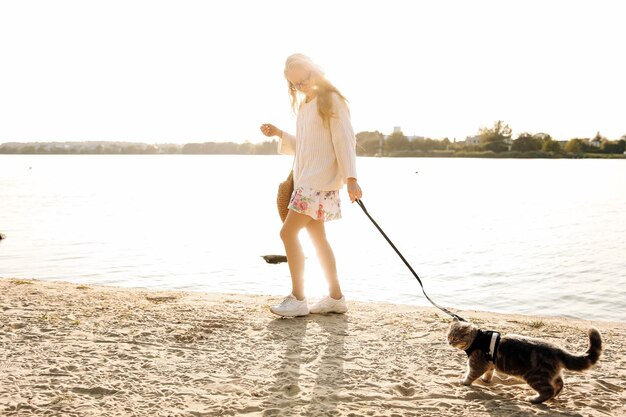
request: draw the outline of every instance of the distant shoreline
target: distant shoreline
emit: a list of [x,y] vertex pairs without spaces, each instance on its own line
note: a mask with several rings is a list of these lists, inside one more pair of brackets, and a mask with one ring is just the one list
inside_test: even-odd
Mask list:
[[[378,133],[362,132],[356,135],[356,156],[383,157],[446,158],[569,159],[626,159],[626,138],[616,141],[609,141],[598,135],[593,139],[572,139],[565,144],[553,140],[547,136],[527,137],[523,135],[514,140],[506,139],[496,143],[451,142],[447,139],[442,140],[424,139],[410,139],[401,134],[387,138]],[[278,140],[273,139],[259,143],[241,142],[165,143],[153,143],[110,141],[84,141],[76,142],[68,141],[46,142],[10,142],[0,143],[0,154],[57,155],[278,155]]]
[[[428,153],[420,152],[409,152],[398,154],[378,156],[356,154],[360,157],[375,158],[471,158],[494,159],[626,159],[626,155],[620,154],[604,154],[592,153],[570,154],[555,154],[539,152],[504,152],[500,153],[488,152],[432,152]],[[142,152],[115,153],[79,152],[59,152],[55,153],[37,152],[28,153],[20,152],[4,152],[0,151],[0,155],[41,155],[52,156],[59,155],[92,156],[96,155],[117,156],[139,155],[152,156],[174,155],[193,156],[209,155],[220,156],[231,156],[235,155],[248,156],[275,156],[281,154],[275,153],[252,154],[250,153],[200,153],[164,152],[160,153]]]

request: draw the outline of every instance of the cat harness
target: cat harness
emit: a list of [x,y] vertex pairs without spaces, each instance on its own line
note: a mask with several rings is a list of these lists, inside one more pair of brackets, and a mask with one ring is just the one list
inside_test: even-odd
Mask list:
[[464,350],[469,357],[474,350],[478,350],[482,351],[485,355],[488,361],[495,363],[497,355],[497,351],[500,341],[500,333],[493,331],[487,331],[479,330],[474,340],[468,349]]

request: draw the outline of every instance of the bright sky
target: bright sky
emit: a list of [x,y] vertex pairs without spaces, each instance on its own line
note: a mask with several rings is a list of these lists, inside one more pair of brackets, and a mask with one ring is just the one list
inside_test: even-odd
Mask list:
[[523,131],[549,133],[558,140],[593,136],[597,131],[613,140],[626,133],[626,61],[624,23],[626,4],[621,1],[504,1],[448,0],[426,1],[289,1],[263,0],[196,1],[114,0],[0,1],[0,142],[108,140],[181,143],[210,141],[263,142],[258,126],[267,121],[293,133],[296,121],[290,109],[283,72],[284,59],[293,52],[305,53],[324,68],[328,77],[350,101],[354,131],[378,130],[389,134],[398,125],[408,135],[462,139],[501,118],[510,125],[515,136]]

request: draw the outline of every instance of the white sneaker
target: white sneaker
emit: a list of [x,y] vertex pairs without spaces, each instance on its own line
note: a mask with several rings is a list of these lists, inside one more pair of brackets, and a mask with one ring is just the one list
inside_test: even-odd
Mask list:
[[338,313],[342,314],[347,312],[347,308],[345,298],[343,295],[340,299],[334,299],[329,296],[323,298],[310,308],[310,313],[317,314],[334,313]]
[[308,304],[306,298],[300,301],[296,299],[296,297],[291,294],[286,297],[278,304],[274,306],[270,307],[270,311],[275,314],[286,317],[305,316],[309,314],[309,309]]

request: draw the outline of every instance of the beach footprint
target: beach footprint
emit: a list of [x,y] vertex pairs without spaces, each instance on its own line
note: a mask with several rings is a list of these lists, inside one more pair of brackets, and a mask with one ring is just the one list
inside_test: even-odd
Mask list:
[[287,384],[282,387],[281,390],[284,396],[291,398],[292,398],[298,395],[301,391],[300,387],[296,384]]
[[404,397],[410,397],[414,395],[416,390],[412,387],[410,383],[406,382],[403,382],[405,383],[395,385],[393,388],[394,390]]

